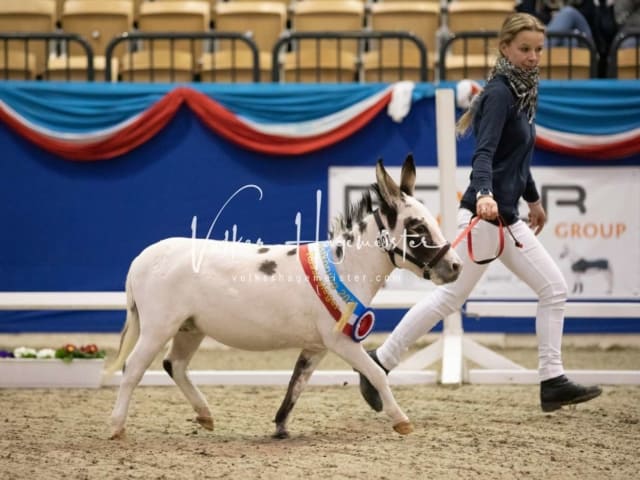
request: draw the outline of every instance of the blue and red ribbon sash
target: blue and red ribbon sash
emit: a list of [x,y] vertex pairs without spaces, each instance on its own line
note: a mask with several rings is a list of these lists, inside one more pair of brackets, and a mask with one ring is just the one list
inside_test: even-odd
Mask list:
[[[321,244],[304,244],[299,247],[299,258],[308,281],[327,310],[337,323],[336,328],[356,341],[361,341],[369,335],[373,329],[375,318],[373,310],[365,306],[349,289],[342,280],[333,262],[331,247],[329,243]],[[342,310],[338,304],[344,304]]]

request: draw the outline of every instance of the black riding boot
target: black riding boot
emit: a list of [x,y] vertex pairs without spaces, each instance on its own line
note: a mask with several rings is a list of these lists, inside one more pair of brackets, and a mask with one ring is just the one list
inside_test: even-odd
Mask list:
[[[362,373],[359,372],[359,386],[361,394],[367,403],[374,411],[379,412],[383,410],[383,404],[379,393],[377,390]],[[380,362],[377,357],[376,350],[371,350],[367,352],[372,359],[388,374],[389,372]]]
[[566,405],[570,405],[585,402],[597,397],[602,393],[602,389],[598,386],[584,386],[573,382],[564,375],[547,380],[541,382],[540,393],[541,407],[543,411],[548,412],[555,411]]

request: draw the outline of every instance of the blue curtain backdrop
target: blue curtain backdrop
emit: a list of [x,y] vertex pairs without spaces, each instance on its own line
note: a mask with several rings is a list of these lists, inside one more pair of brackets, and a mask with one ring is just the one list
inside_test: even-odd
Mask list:
[[[243,149],[222,139],[201,123],[188,108],[183,107],[163,131],[138,149],[113,160],[85,163],[70,162],[45,152],[0,123],[0,226],[0,291],[122,291],[129,263],[146,246],[165,237],[191,235],[192,216],[198,217],[198,236],[203,237],[222,205],[240,186],[257,184],[265,193],[261,201],[254,190],[243,191],[225,209],[214,229],[213,238],[221,238],[236,225],[239,238],[255,242],[276,243],[295,239],[296,231],[294,220],[297,212],[302,213],[302,238],[311,239],[315,234],[316,190],[321,190],[326,200],[328,166],[373,166],[382,157],[388,166],[399,166],[408,152],[413,152],[417,165],[436,166],[435,113],[433,96],[425,96],[414,104],[408,117],[401,123],[395,123],[383,112],[358,133],[335,145],[314,153],[293,157],[266,156]],[[53,331],[119,331],[124,321],[124,312],[0,312],[0,332]],[[465,330],[525,332],[534,331],[531,320],[484,319],[480,321],[465,319]],[[535,165],[593,165],[592,161],[537,151]],[[399,319],[402,311],[378,311],[377,331],[390,330]],[[567,320],[567,331],[590,331],[602,328],[602,322]],[[473,147],[473,139],[460,140],[458,165],[468,165]],[[640,331],[637,323],[621,320],[606,326],[607,331]],[[606,163],[610,165],[640,165],[640,158],[633,157]],[[326,238],[326,201],[321,211],[320,236]],[[254,90],[254,98],[247,94],[247,105],[261,100]]]

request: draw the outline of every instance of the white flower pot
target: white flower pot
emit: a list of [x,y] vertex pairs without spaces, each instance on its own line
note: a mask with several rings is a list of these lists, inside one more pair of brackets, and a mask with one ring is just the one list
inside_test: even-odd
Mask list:
[[97,388],[101,386],[101,378],[104,365],[104,359],[73,359],[70,363],[59,359],[35,359],[11,358],[9,359],[0,359],[0,388],[48,388],[52,387],[67,388]]

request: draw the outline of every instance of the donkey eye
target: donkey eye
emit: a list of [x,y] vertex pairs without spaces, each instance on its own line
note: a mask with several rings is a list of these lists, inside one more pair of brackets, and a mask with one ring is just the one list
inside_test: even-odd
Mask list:
[[428,233],[428,231],[427,227],[423,224],[417,224],[413,229],[415,233],[420,235],[424,235]]

